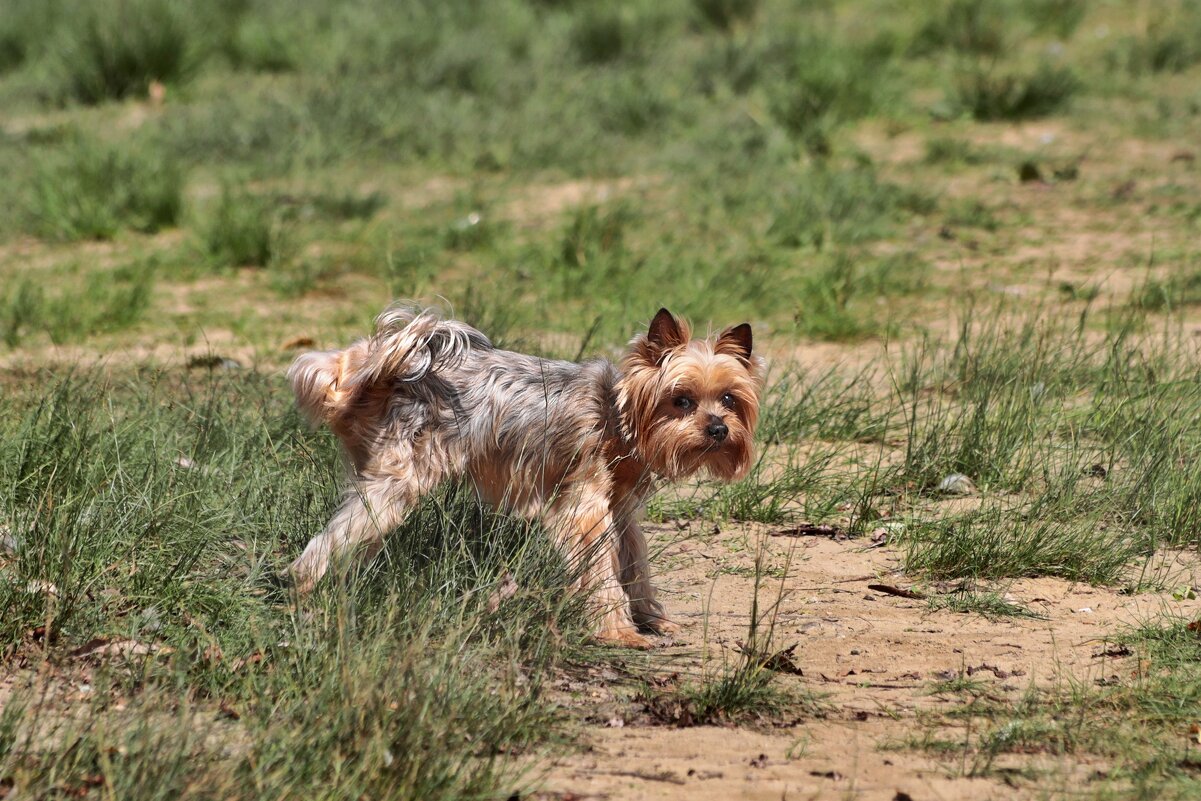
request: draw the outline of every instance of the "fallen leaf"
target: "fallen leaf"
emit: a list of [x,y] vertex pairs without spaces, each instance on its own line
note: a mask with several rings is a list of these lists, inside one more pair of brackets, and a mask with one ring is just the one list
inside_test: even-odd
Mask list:
[[168,654],[174,651],[170,647],[128,639],[112,640],[102,637],[98,637],[71,651],[71,656],[78,658],[90,658],[97,659],[119,657],[127,658],[137,656],[146,656],[154,654]]
[[1133,652],[1125,644],[1114,644],[1100,650],[1096,651],[1092,654],[1092,658],[1102,658],[1106,657],[1113,658],[1118,658],[1130,656]]
[[964,474],[960,473],[952,473],[943,478],[936,487],[938,491],[946,494],[959,495],[972,495],[976,490],[975,485],[971,478]]
[[794,644],[779,651],[767,655],[757,654],[746,649],[742,642],[736,642],[737,651],[757,661],[759,666],[769,670],[803,677],[803,672],[793,661],[794,653],[798,644]]
[[48,632],[46,625],[39,625],[30,630],[27,634],[28,639],[34,642],[48,642],[52,643],[56,641],[58,637],[58,631],[52,627]]
[[315,341],[312,337],[304,336],[298,336],[288,340],[282,344],[281,348],[285,350],[291,350],[305,348],[311,348],[315,347]]
[[257,664],[265,658],[261,651],[256,651],[246,657],[236,659],[231,665],[232,672],[238,672],[248,665],[252,665]]

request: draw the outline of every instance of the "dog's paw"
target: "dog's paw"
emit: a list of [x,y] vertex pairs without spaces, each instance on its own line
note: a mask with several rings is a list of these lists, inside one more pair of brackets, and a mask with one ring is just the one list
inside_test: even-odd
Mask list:
[[675,634],[680,631],[680,625],[668,618],[660,616],[648,619],[644,622],[645,627],[657,634],[663,636],[667,636]]
[[623,628],[603,629],[595,634],[595,639],[604,644],[644,650],[653,647],[653,642],[647,637],[641,634],[633,627],[621,627]]

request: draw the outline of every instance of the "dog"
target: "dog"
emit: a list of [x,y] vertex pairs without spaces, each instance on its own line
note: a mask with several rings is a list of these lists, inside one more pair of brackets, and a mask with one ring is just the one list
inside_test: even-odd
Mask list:
[[447,479],[470,478],[483,501],[526,518],[540,520],[579,575],[580,587],[587,595],[598,641],[644,649],[652,643],[639,629],[662,635],[676,630],[650,584],[646,539],[637,522],[645,502],[662,480],[675,481],[703,472],[727,483],[743,477],[750,470],[763,381],[763,360],[753,353],[751,325],[735,325],[710,338],[693,338],[689,324],[660,308],[645,333],[634,336],[618,366],[602,358],[581,363],[545,359],[500,349],[475,327],[445,318],[436,310],[396,304],[377,317],[374,334],[345,349],[301,354],[287,372],[300,409],[313,423],[327,425],[339,439],[353,472],[351,489],[324,531],[313,538],[288,569],[295,587],[302,594],[311,590],[334,562],[372,556],[420,499]]

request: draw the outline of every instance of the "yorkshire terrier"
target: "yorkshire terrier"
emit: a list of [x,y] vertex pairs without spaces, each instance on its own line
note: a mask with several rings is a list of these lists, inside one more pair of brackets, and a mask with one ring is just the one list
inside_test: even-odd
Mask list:
[[753,354],[750,324],[735,325],[710,338],[693,338],[688,324],[661,308],[645,333],[634,336],[619,366],[602,359],[578,363],[550,360],[495,348],[482,332],[464,323],[444,319],[435,311],[395,305],[378,316],[374,335],[344,349],[299,355],[287,374],[301,409],[313,422],[328,424],[343,446],[353,469],[352,489],[323,532],[313,538],[288,569],[300,593],[309,591],[335,560],[373,555],[419,500],[446,479],[468,476],[485,502],[542,522],[579,575],[582,590],[588,592],[598,640],[642,649],[652,644],[639,628],[663,635],[676,629],[657,600],[649,578],[647,544],[637,518],[659,479],[678,480],[703,471],[724,482],[742,478],[751,466],[763,375],[762,359]]

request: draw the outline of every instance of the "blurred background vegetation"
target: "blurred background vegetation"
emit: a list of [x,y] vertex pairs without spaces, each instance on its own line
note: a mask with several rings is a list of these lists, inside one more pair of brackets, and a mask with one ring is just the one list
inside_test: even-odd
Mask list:
[[[1076,180],[1083,158],[1106,160],[1095,142],[1185,137],[1201,119],[1201,8],[1185,0],[1090,2],[1082,0],[807,0],[685,0],[609,3],[561,0],[403,2],[239,0],[181,3],[168,0],[5,0],[0,22],[0,166],[7,189],[0,198],[0,325],[7,345],[78,341],[191,343],[207,335],[272,346],[292,335],[343,336],[393,296],[445,297],[461,315],[496,331],[559,331],[571,356],[580,343],[615,343],[662,303],[704,320],[754,319],[801,339],[856,340],[893,333],[929,311],[919,300],[946,294],[936,268],[962,259],[966,249],[932,251],[958,231],[996,254],[1014,243],[1006,231],[1028,230],[1040,216],[1006,206],[1002,192],[1026,177],[1052,183]],[[1006,143],[996,127],[1060,120],[1054,144],[1034,151]],[[975,193],[954,186],[965,169],[976,178]],[[1113,199],[1090,187],[1087,199],[1111,207]],[[102,269],[103,287],[85,276]]]

